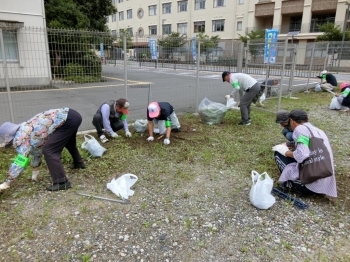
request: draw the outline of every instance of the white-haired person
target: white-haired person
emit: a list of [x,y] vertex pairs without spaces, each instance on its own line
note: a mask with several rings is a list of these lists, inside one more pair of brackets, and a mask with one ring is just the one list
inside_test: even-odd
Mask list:
[[[316,86],[315,91],[321,91],[321,90],[326,91],[334,91],[335,87],[338,85],[336,77],[333,74],[329,73],[325,70],[320,73],[320,75],[316,77],[321,79],[321,83]],[[319,88],[320,90],[318,90]]]
[[[165,135],[164,144],[166,145],[170,144],[170,138],[171,132],[181,132],[181,127],[173,106],[167,102],[150,102],[147,108],[148,131],[149,135],[146,141],[154,141],[154,135],[155,131],[159,132],[160,135]],[[155,126],[157,124],[158,130],[155,130]]]
[[17,155],[10,167],[7,173],[7,178],[5,182],[0,185],[0,191],[4,190],[10,187],[12,183],[25,169],[29,164],[33,167],[32,180],[37,180],[41,163],[42,154],[43,155],[52,180],[52,184],[45,188],[49,191],[65,190],[71,188],[71,184],[64,170],[61,160],[61,153],[65,147],[73,158],[73,163],[71,168],[86,168],[76,145],[76,135],[79,127],[82,121],[81,115],[73,109],[65,107],[66,108],[51,109],[38,114],[27,121],[20,124],[15,124],[8,121],[0,126],[0,136],[5,144],[5,148],[14,147],[17,152]]

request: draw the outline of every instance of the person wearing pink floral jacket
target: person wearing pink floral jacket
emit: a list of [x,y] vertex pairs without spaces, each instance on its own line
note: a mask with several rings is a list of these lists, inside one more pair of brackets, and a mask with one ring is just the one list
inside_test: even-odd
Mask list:
[[4,183],[0,184],[0,191],[4,190],[10,187],[11,183],[21,174],[29,163],[33,167],[32,180],[36,180],[39,173],[40,162],[43,154],[52,179],[52,184],[46,188],[49,191],[66,190],[72,186],[66,175],[61,160],[61,153],[65,147],[73,158],[73,163],[72,168],[86,168],[76,145],[76,135],[79,127],[82,121],[82,117],[79,113],[72,109],[65,107],[66,108],[52,109],[39,113],[27,121],[20,124],[15,124],[10,122],[6,122],[0,126],[0,138],[2,138],[6,148],[13,146],[17,152],[17,156],[12,164],[11,164],[7,174],[8,178]]

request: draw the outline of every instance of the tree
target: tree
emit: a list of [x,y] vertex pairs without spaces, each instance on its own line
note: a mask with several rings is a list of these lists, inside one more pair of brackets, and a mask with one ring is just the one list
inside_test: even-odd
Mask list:
[[[339,25],[334,25],[334,23],[325,23],[327,24],[318,25],[318,29],[322,32],[323,32],[323,35],[318,36],[316,39],[316,41],[331,41],[329,42],[338,41],[342,41],[343,33]],[[349,28],[346,32],[345,37],[345,41],[350,41],[350,32]]]
[[220,41],[220,37],[218,35],[210,37],[207,35],[202,31],[196,35],[196,37],[200,42],[200,52],[201,54],[205,54],[206,58],[206,62],[208,62],[210,53],[214,48],[218,47],[219,41]]
[[103,31],[107,31],[108,29],[106,25],[106,17],[113,14],[117,12],[116,8],[112,4],[111,0],[44,0],[45,8],[45,13],[46,17],[47,27],[52,28],[81,29]]
[[183,46],[187,43],[186,36],[177,32],[171,32],[168,36],[163,39],[159,40],[158,41],[159,47],[160,45],[163,49],[163,50],[165,53],[166,58],[169,58],[171,54],[171,58],[173,58],[173,54],[175,53],[178,48]]
[[248,43],[248,40],[250,40],[250,45],[248,46],[249,52],[253,58],[254,63],[255,61],[257,56],[264,52],[264,46],[260,44],[265,42],[265,29],[256,29],[258,30],[253,30],[245,35],[246,36],[239,35],[240,40],[246,44]]
[[89,79],[94,78],[96,80],[101,77],[101,61],[94,51],[100,43],[104,43],[104,46],[112,46],[112,38],[109,33],[106,24],[106,16],[113,14],[117,11],[110,0],[44,0],[50,56],[52,71],[54,75],[72,80],[74,72],[82,72],[78,80],[83,82],[82,78]]
[[133,44],[131,35],[129,30],[125,29],[120,29],[119,33],[118,46],[121,48],[125,47],[124,46],[124,36],[126,36],[126,49],[128,50],[132,48]]

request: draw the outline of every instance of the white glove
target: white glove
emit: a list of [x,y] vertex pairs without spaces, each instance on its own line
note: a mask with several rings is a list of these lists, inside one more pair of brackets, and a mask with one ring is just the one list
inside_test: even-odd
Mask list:
[[277,145],[273,147],[272,148],[273,151],[276,151],[285,156],[286,156],[286,152],[289,151],[290,151],[288,147],[286,145],[282,144],[278,145]]
[[132,137],[132,136],[131,132],[127,131],[125,133],[126,137],[130,137],[128,138]]
[[225,98],[227,100],[231,98],[231,95],[226,95]]
[[10,187],[9,183],[5,182],[1,184],[0,187],[0,192],[9,188],[10,188]]
[[33,170],[32,173],[32,179],[33,181],[37,181],[37,178],[39,174],[39,170]]
[[170,143],[170,139],[169,138],[165,138],[164,141],[164,145],[169,145]]
[[147,139],[148,142],[154,141],[154,137],[153,136],[149,136]]
[[113,138],[117,138],[118,136],[118,134],[113,131],[108,134]]

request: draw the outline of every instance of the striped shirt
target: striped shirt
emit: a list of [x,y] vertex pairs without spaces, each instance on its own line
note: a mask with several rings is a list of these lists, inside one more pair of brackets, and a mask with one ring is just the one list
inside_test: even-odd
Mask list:
[[[334,163],[332,150],[327,136],[321,129],[317,128],[310,123],[305,123],[302,125],[298,125],[295,129],[293,133],[293,140],[296,141],[300,135],[306,136],[310,138],[311,134],[309,130],[304,126],[309,127],[315,137],[323,139],[324,143],[330,154],[331,162],[333,171],[333,175],[329,177],[320,179],[312,183],[304,185],[311,191],[321,194],[324,194],[333,197],[337,197],[337,192],[335,176],[334,167]],[[284,168],[280,177],[278,181],[282,183],[289,180],[295,180],[299,179],[299,163],[302,163],[305,159],[309,157],[310,153],[309,148],[305,145],[301,143],[297,143],[295,151],[293,152],[294,158],[297,162],[289,164]]]

